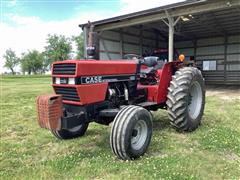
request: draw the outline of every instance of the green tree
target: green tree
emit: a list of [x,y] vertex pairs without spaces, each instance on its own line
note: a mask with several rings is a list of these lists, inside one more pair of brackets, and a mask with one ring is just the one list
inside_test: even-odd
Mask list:
[[28,53],[23,54],[22,58],[21,59],[21,66],[23,73],[28,72],[28,74],[35,73],[33,74],[42,73],[44,72],[44,57],[43,53],[41,53],[36,50],[30,50],[32,51],[28,51]]
[[11,70],[12,74],[15,74],[14,67],[16,67],[19,63],[19,59],[16,55],[14,51],[10,49],[7,49],[4,55],[3,56],[4,60],[5,58],[5,62],[4,67],[5,67]]
[[22,72],[24,75],[26,71],[29,75],[30,75],[32,71],[31,68],[31,64],[30,66],[31,62],[29,61],[32,61],[28,58],[27,54],[23,53],[21,59],[20,60]]
[[47,41],[47,45],[45,48],[45,53],[47,60],[47,64],[50,65],[51,65],[52,62],[57,61],[61,61],[66,60],[70,58],[71,58],[70,55],[72,49],[72,45],[71,39],[66,37],[62,35],[59,36],[55,34],[53,35],[48,35]]
[[83,59],[84,57],[84,37],[82,32],[79,36],[77,36],[73,37],[74,42],[75,41],[77,48],[77,54],[76,58],[79,59]]

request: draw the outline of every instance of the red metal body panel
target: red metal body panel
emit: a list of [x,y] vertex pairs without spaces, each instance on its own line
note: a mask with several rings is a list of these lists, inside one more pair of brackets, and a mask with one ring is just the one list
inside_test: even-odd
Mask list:
[[81,99],[82,104],[89,104],[103,101],[105,100],[108,84],[109,83],[103,83],[99,84],[95,84],[85,85],[81,85],[77,86],[77,90],[79,95]]
[[62,107],[62,97],[59,95],[54,94],[52,95],[42,95],[37,97],[37,102],[38,122],[40,126],[40,127],[55,130],[59,130],[61,126]]
[[177,66],[182,63],[177,61],[175,62],[170,62],[165,64],[161,70],[157,70],[157,75],[159,76],[160,80],[158,85],[138,85],[138,88],[147,88],[148,90],[148,101],[155,102],[159,103],[157,104],[165,103],[167,99],[168,89],[169,86],[172,79],[172,77],[173,67],[177,67]]
[[171,79],[172,81],[173,70],[173,66],[177,64],[179,62],[168,62],[170,63],[166,63],[163,68],[161,72],[160,80],[159,83],[158,88],[157,103],[165,103],[167,99],[168,89],[168,88],[170,84]]
[[149,85],[148,87],[147,85],[148,93],[148,101],[155,102],[157,102],[158,88],[160,86],[156,85]]
[[[72,63],[76,64],[76,70],[74,75],[51,75],[54,77],[78,77],[87,76],[110,75],[118,75],[135,74],[137,69],[137,63],[133,60],[113,60],[115,61],[103,60],[99,61],[95,60],[66,60],[68,61],[63,61],[52,63],[55,64],[62,64],[66,63],[70,64]],[[173,68],[178,66],[182,62],[173,61],[175,62],[170,62],[165,64],[162,69],[156,71],[156,73],[159,78],[159,85],[138,85],[138,88],[148,88],[148,101],[159,103],[157,104],[165,103],[167,99],[168,88],[172,77]],[[103,83],[91,84],[73,85],[63,84],[57,85],[59,84],[53,84],[53,87],[76,87],[77,93],[80,98],[80,102],[73,101],[63,100],[64,103],[69,104],[82,105],[100,102],[104,100],[106,95],[108,84],[107,82]]]
[[71,77],[86,76],[105,75],[117,75],[132,74],[136,73],[137,65],[135,61],[133,60],[113,60],[115,61],[104,60],[98,61],[100,60],[69,60],[65,61],[61,61],[55,62],[53,64],[54,67],[54,64],[62,64],[66,63],[71,64],[76,64],[76,71],[75,75],[54,75],[52,69],[52,76],[55,77]]
[[106,82],[104,83],[93,84],[85,85],[73,85],[53,84],[53,87],[75,87],[77,90],[78,95],[80,98],[80,102],[76,102],[72,101],[63,100],[64,103],[69,104],[81,105],[94,103],[101,102],[105,100],[106,93],[108,85],[108,83]]
[[[76,70],[74,75],[57,75],[53,73],[53,67],[52,70],[52,77],[75,77],[87,76],[110,75],[120,75],[135,74],[137,69],[137,65],[135,61],[131,60],[113,60],[115,61],[104,60],[98,61],[100,60],[65,60],[67,61],[62,61],[54,62],[53,65],[58,64],[76,64]],[[78,95],[80,98],[80,102],[71,101],[65,100],[62,101],[67,104],[82,105],[100,102],[105,100],[106,93],[108,85],[107,81],[105,83],[77,85],[59,84],[53,84],[53,87],[75,87],[77,90]]]

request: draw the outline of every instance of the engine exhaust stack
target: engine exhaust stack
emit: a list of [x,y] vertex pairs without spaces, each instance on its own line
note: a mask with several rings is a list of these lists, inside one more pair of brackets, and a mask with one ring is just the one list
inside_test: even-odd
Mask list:
[[99,60],[99,44],[98,46],[99,42],[98,33],[93,31],[94,27],[93,25],[90,25],[90,29],[88,35],[88,44],[86,48],[87,52],[87,59],[92,59]]

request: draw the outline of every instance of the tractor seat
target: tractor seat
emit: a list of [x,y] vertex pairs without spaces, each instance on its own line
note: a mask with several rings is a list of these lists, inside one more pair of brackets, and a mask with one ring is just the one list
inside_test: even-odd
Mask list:
[[155,73],[154,72],[154,66],[156,66],[158,62],[158,57],[152,56],[148,56],[150,57],[146,57],[141,61],[141,65],[143,65],[147,67],[143,69],[141,69],[140,73],[143,74]]
[[157,63],[158,64],[154,66],[154,70],[162,69],[165,64],[166,63],[162,61],[158,61]]
[[149,56],[151,57],[145,57],[141,64],[146,66],[146,68],[141,69],[140,73],[142,74],[146,74],[155,73],[158,69],[162,69],[163,65],[164,67],[165,62],[161,61],[159,61],[159,58],[154,56]]
[[148,56],[150,57],[145,57],[143,60],[142,64],[148,66],[149,67],[153,67],[158,64],[158,59],[160,58],[153,56]]
[[148,67],[144,69],[141,69],[140,72],[142,74],[147,74],[154,73],[154,67]]

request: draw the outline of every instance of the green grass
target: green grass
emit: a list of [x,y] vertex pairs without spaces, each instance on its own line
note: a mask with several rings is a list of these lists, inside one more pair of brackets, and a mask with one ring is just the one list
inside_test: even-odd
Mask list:
[[199,129],[192,133],[185,134],[176,132],[169,124],[168,118],[165,111],[160,110],[154,114],[154,130],[152,141],[146,154],[138,160],[125,162],[118,159],[112,154],[109,143],[109,138],[110,128],[108,127],[92,123],[84,137],[76,139],[64,141],[59,140],[52,136],[49,131],[39,128],[36,118],[36,96],[40,94],[52,93],[52,89],[50,85],[51,81],[50,76],[16,77],[10,77],[4,76],[1,80],[1,130],[0,135],[1,139],[0,160],[0,179],[240,179],[240,102],[236,100],[230,101],[224,101],[216,97],[207,97],[205,113],[202,124]]

